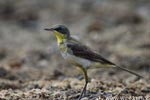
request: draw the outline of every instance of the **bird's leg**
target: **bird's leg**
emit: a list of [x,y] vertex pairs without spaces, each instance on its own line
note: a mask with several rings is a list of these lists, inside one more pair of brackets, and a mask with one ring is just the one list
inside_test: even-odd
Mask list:
[[78,100],[82,100],[80,99],[86,95],[86,89],[88,82],[86,82],[81,93],[80,98],[79,96]]
[[86,90],[88,82],[88,77],[86,69],[85,69],[81,66],[79,67],[80,69],[83,73],[85,80],[85,84],[81,93],[80,98],[79,96],[78,100],[81,100],[82,97],[86,96]]

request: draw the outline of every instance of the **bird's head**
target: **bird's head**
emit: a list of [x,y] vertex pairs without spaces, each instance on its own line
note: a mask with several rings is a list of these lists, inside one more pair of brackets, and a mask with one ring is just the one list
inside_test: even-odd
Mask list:
[[64,25],[58,25],[50,28],[46,28],[43,30],[50,31],[53,33],[54,33],[55,37],[56,36],[58,43],[64,42],[63,41],[63,39],[66,39],[70,37],[70,33],[68,28]]

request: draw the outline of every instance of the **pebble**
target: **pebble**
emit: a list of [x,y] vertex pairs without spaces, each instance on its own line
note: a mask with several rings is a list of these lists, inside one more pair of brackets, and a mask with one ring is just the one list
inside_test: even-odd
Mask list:
[[90,100],[86,97],[84,97],[80,100]]

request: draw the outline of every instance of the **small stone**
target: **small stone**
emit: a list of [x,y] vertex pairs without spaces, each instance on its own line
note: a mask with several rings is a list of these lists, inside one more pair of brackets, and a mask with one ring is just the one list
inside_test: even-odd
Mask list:
[[1,67],[0,68],[0,77],[5,77],[8,73],[8,72],[5,68]]
[[24,62],[24,60],[19,58],[13,58],[9,60],[8,63],[9,67],[14,68],[18,68],[22,67],[22,66]]
[[60,91],[53,93],[54,98],[57,98],[61,96],[62,95]]
[[84,97],[80,100],[90,100],[86,97]]
[[146,88],[145,88],[141,90],[143,93],[150,93],[150,87]]

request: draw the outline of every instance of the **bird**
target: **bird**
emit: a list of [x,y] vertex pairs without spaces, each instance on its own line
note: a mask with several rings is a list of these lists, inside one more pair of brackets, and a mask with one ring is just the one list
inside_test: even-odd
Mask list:
[[85,80],[85,83],[80,95],[78,99],[79,100],[86,96],[86,91],[87,85],[89,81],[88,74],[87,75],[87,70],[91,68],[111,67],[118,68],[125,71],[130,73],[138,77],[139,78],[143,78],[142,76],[136,73],[125,68],[121,67],[110,61],[105,58],[97,52],[91,49],[87,46],[82,43],[71,35],[69,30],[66,25],[63,25],[59,24],[61,25],[56,25],[50,28],[46,28],[43,30],[50,31],[54,34],[57,40],[57,43],[62,56],[67,62],[75,66],[82,72]]

